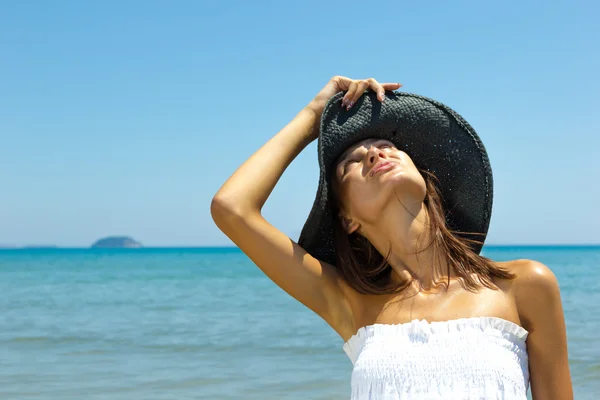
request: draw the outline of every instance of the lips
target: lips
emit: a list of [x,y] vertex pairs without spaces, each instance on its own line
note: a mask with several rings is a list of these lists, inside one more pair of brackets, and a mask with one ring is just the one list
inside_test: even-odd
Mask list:
[[370,176],[374,176],[376,174],[380,172],[383,172],[391,169],[394,167],[394,163],[387,161],[383,161],[385,162],[380,162],[375,165],[372,169],[370,173]]

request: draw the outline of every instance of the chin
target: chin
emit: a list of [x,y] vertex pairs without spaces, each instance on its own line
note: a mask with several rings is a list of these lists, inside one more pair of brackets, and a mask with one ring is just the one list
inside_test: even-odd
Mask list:
[[408,171],[400,169],[393,171],[391,171],[386,175],[382,177],[382,181],[387,184],[390,184],[399,188],[403,186],[411,186],[415,184],[415,180]]

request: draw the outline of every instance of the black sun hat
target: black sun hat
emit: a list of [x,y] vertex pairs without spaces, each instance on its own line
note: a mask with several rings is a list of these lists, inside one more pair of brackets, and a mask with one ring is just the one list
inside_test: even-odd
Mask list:
[[[331,183],[336,161],[348,147],[363,140],[372,138],[389,140],[398,148],[410,156],[417,168],[431,172],[437,177],[448,227],[460,236],[484,242],[488,230],[492,208],[493,186],[492,172],[486,150],[475,130],[457,113],[443,104],[422,96],[400,92],[386,92],[384,101],[380,102],[373,91],[367,91],[350,110],[343,109],[341,102],[344,93],[335,94],[325,106],[321,119],[318,143],[318,159],[320,170],[318,189],[312,209],[302,230],[298,243],[315,258],[336,265],[334,242],[334,217],[330,201]],[[482,244],[472,244],[471,248],[477,253],[481,252]]]

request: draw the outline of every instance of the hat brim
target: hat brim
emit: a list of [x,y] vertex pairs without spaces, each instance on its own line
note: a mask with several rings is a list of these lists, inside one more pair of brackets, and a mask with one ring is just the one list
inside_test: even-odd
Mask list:
[[[493,181],[490,163],[484,146],[474,129],[457,113],[443,104],[422,96],[400,92],[387,92],[385,100],[381,103],[374,92],[366,92],[349,111],[341,107],[341,99],[345,93],[338,93],[329,100],[322,114],[318,144],[318,159],[320,171],[318,188],[313,206],[299,238],[298,244],[315,258],[336,265],[336,258],[333,240],[334,232],[334,222],[330,202],[330,179],[337,159],[350,146],[365,139],[378,138],[390,140],[399,149],[407,153],[418,168],[433,173],[438,179],[448,227],[459,235],[483,243],[487,235],[491,216],[493,196]],[[482,244],[471,244],[473,251],[480,253]]]

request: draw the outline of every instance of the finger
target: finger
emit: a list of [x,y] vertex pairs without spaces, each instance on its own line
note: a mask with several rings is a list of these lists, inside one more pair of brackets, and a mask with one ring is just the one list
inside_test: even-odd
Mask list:
[[342,107],[344,107],[348,108],[349,104],[352,103],[352,99],[357,90],[358,85],[358,81],[351,81],[348,86],[347,92],[345,94],[342,99],[342,104],[341,102]]
[[378,81],[373,78],[369,78],[371,79],[368,79],[369,85],[369,89],[370,89],[375,92],[379,101],[384,101],[385,95],[385,89]]
[[401,83],[384,83],[380,85],[387,91],[388,90],[396,90],[403,86],[402,85]]
[[353,95],[351,99],[351,103],[348,106],[348,108],[351,108],[360,98],[370,86],[370,85],[369,81],[365,80],[359,80],[358,83],[356,91]]
[[377,93],[377,97],[380,101],[384,101],[385,97],[385,91],[391,91],[399,89],[403,85],[399,83],[385,83],[381,84],[373,78],[370,78],[366,80],[355,80],[342,76],[336,76],[335,79],[338,85],[341,90],[347,90],[347,93],[343,96],[341,105],[347,109],[352,107],[364,93],[366,89],[370,89]]
[[382,102],[384,101],[385,97],[385,91],[391,91],[399,89],[402,85],[399,83],[385,83],[381,84],[375,80],[371,78],[371,84],[370,88],[377,93],[377,98]]
[[356,80],[351,83],[348,91],[344,97],[342,104],[342,107],[346,107],[347,110],[351,108],[362,95],[369,86],[368,82],[364,80]]
[[353,80],[347,77],[338,75],[338,76],[333,77],[332,80],[336,83],[338,87],[341,91],[348,90]]

